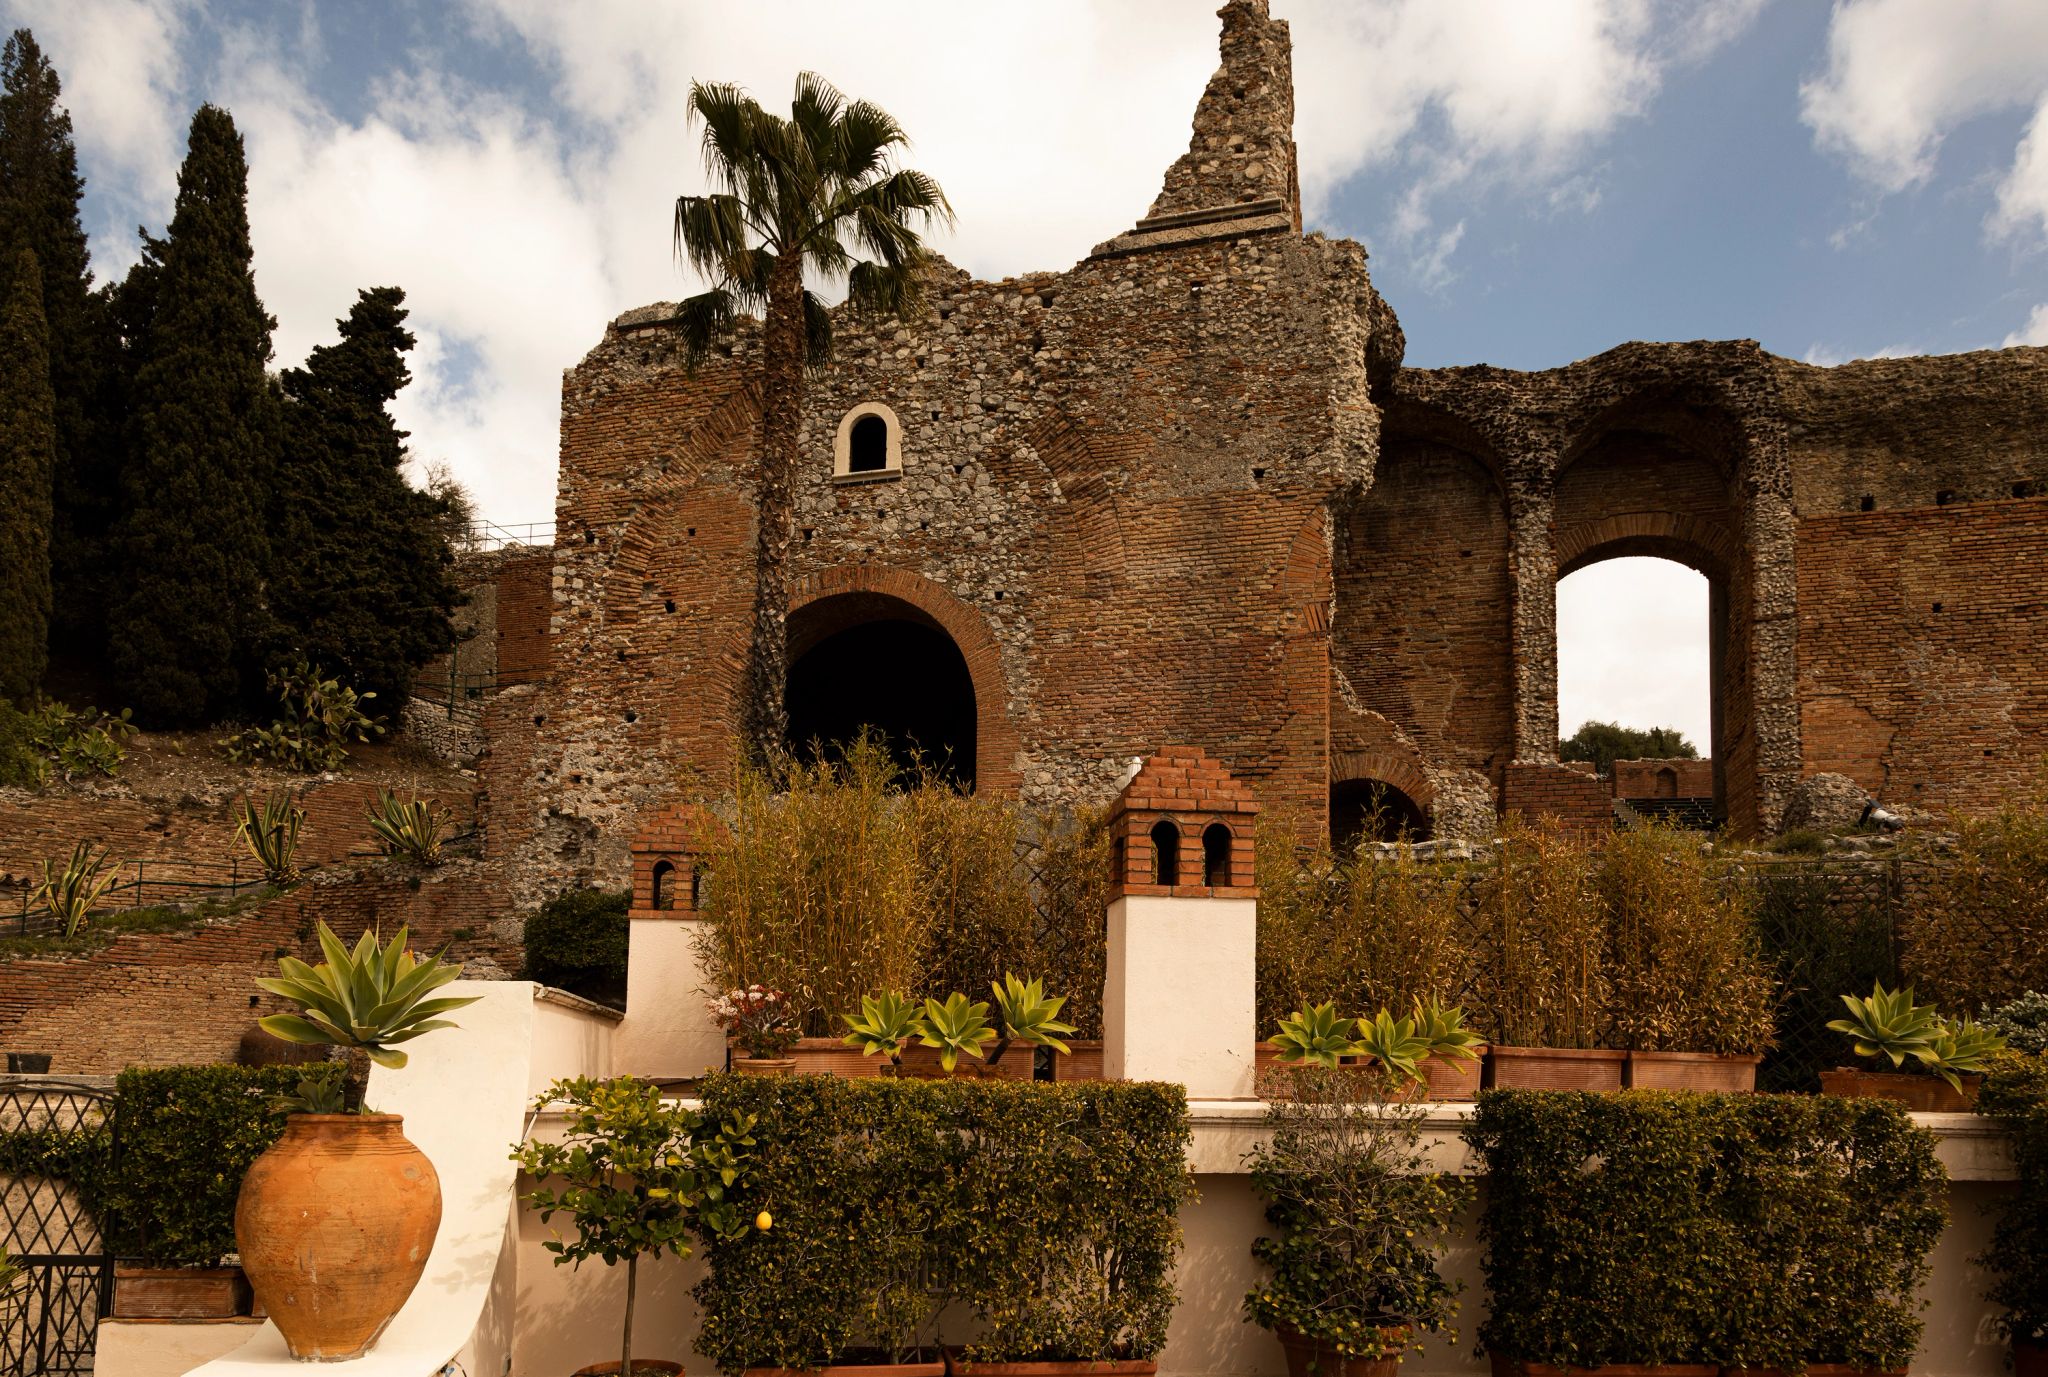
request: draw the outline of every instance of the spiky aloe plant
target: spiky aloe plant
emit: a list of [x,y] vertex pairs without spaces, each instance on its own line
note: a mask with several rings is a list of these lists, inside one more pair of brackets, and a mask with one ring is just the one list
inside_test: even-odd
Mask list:
[[444,832],[453,818],[452,811],[422,799],[402,801],[380,787],[376,803],[368,812],[370,823],[387,855],[402,856],[422,865],[433,865],[439,863]]
[[2006,1047],[2006,1039],[1995,1030],[1984,1027],[1965,1017],[1953,1023],[1942,1022],[1925,1050],[1915,1054],[1925,1066],[1960,1092],[1962,1088],[1960,1077],[1965,1074],[1981,1074],[1986,1070],[1992,1057]]
[[42,862],[43,880],[33,889],[32,902],[43,904],[61,924],[66,938],[74,937],[88,913],[118,877],[118,869],[108,870],[108,852],[81,840],[61,869],[48,860]]
[[305,810],[296,807],[290,793],[280,792],[269,796],[260,808],[247,795],[242,799],[236,837],[242,841],[262,868],[267,882],[283,887],[294,883],[301,877],[295,859],[299,836],[306,817]]
[[918,1038],[922,1020],[920,1008],[915,1002],[898,993],[885,991],[862,997],[861,1013],[840,1016],[850,1030],[842,1040],[846,1045],[860,1048],[863,1056],[885,1055],[893,1067],[900,1068],[902,1053]]
[[[351,951],[323,921],[316,929],[325,960],[315,967],[288,955],[279,959],[279,977],[258,977],[257,986],[297,1004],[302,1013],[267,1015],[258,1020],[259,1026],[274,1036],[293,1043],[359,1049],[380,1066],[402,1069],[409,1058],[396,1046],[429,1032],[458,1025],[436,1016],[476,1002],[479,997],[427,998],[433,991],[459,978],[460,968],[444,964],[437,954],[418,961],[406,947],[409,930],[403,926],[388,944],[381,944],[375,930],[366,930]],[[304,1084],[300,1102],[286,1106],[313,1112],[338,1112],[340,1105],[334,1098],[306,1099]]]
[[1277,1060],[1289,1064],[1311,1063],[1328,1068],[1337,1068],[1340,1058],[1356,1053],[1356,1040],[1352,1035],[1353,1021],[1338,1015],[1333,1001],[1318,1005],[1307,1006],[1282,1019],[1273,1040],[1278,1049]]
[[1418,1032],[1415,1021],[1408,1017],[1394,1017],[1384,1007],[1371,1017],[1361,1017],[1356,1021],[1359,1035],[1354,1045],[1355,1052],[1372,1058],[1384,1074],[1394,1081],[1422,1081],[1424,1077],[1420,1063],[1430,1052],[1430,1039]]
[[943,1004],[931,997],[925,1000],[917,1031],[922,1044],[938,1050],[941,1066],[948,1074],[952,1073],[963,1055],[980,1059],[984,1057],[983,1047],[998,1035],[988,1021],[989,1005],[982,1001],[969,1002],[964,994],[953,992]]
[[991,982],[995,1007],[997,1036],[995,1048],[989,1058],[990,1065],[999,1064],[1011,1043],[1016,1042],[1029,1046],[1046,1046],[1061,1054],[1069,1053],[1069,1046],[1059,1035],[1077,1032],[1074,1026],[1059,1020],[1057,1016],[1066,1001],[1064,996],[1046,996],[1041,978],[1026,982],[1007,972],[1001,982]]
[[1861,1057],[1887,1056],[1894,1068],[1901,1067],[1909,1056],[1922,1061],[1941,1027],[1935,1006],[1917,1004],[1911,987],[1889,992],[1877,981],[1869,997],[1840,996],[1851,1017],[1829,1021],[1827,1028],[1852,1037],[1855,1053]]
[[1461,1007],[1444,1005],[1439,999],[1432,997],[1426,1001],[1417,999],[1412,1016],[1417,1034],[1425,1040],[1428,1046],[1427,1056],[1451,1059],[1475,1060],[1478,1054],[1475,1050],[1483,1041],[1481,1037],[1464,1026],[1464,1013]]

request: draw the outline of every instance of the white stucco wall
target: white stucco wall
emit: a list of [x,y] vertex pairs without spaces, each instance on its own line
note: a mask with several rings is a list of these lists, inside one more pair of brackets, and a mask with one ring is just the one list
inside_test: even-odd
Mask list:
[[661,1079],[692,1077],[725,1064],[724,1036],[706,1012],[706,980],[695,942],[703,920],[667,916],[630,919],[627,1012],[616,1034],[612,1072]]
[[1191,1098],[1225,1099],[1252,1095],[1257,1034],[1255,997],[1256,901],[1249,899],[1119,896],[1109,905],[1104,1000],[1104,1074],[1113,1079],[1172,1081],[1185,1085]]

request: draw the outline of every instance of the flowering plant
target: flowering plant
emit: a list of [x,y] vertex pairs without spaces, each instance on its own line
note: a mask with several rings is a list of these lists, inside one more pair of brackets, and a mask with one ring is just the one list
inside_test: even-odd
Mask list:
[[751,1059],[776,1059],[788,1052],[800,1038],[800,1031],[782,992],[755,984],[742,989],[735,988],[710,1001],[707,1007],[717,1023],[743,1047]]

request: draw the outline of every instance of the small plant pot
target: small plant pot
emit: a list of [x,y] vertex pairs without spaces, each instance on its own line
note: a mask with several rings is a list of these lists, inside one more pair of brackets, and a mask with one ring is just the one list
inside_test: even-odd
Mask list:
[[[643,1359],[636,1356],[632,1360],[633,1377],[683,1377],[685,1370],[683,1364],[669,1360]],[[608,1362],[590,1365],[577,1369],[571,1377],[617,1377],[620,1371],[620,1364],[616,1359]]]
[[1104,1047],[1100,1040],[1086,1040],[1068,1039],[1069,1052],[1066,1056],[1054,1055],[1053,1060],[1053,1079],[1058,1082],[1081,1081],[1098,1081],[1104,1079],[1103,1061]]
[[1381,1358],[1366,1358],[1341,1354],[1326,1342],[1305,1337],[1287,1327],[1273,1330],[1283,1348],[1289,1377],[1392,1377],[1397,1371],[1408,1339],[1409,1325],[1384,1326],[1379,1331],[1383,1341],[1395,1350]]
[[1759,1055],[1632,1051],[1627,1062],[1627,1084],[1630,1088],[1702,1091],[1733,1093],[1754,1092]]
[[740,1074],[759,1076],[787,1076],[795,1074],[798,1063],[795,1058],[769,1058],[735,1057],[731,1064],[732,1070]]
[[114,1274],[113,1318],[122,1319],[218,1320],[235,1318],[250,1313],[252,1295],[249,1281],[240,1267],[151,1267],[117,1263]]
[[1960,1092],[1938,1076],[1904,1073],[1871,1072],[1852,1067],[1820,1072],[1821,1093],[1854,1098],[1885,1098],[1904,1104],[1911,1112],[1966,1112],[1974,1105],[1982,1079],[1979,1075],[1962,1076],[1963,1088]]
[[6,1069],[9,1074],[44,1075],[49,1073],[52,1061],[52,1054],[44,1053],[26,1053],[8,1052],[6,1056]]
[[1628,1053],[1611,1049],[1563,1049],[1504,1046],[1492,1045],[1487,1062],[1486,1083],[1490,1088],[1509,1089],[1602,1091],[1622,1089]]
[[2014,1377],[2048,1377],[2048,1344],[2016,1339],[2011,1344]]

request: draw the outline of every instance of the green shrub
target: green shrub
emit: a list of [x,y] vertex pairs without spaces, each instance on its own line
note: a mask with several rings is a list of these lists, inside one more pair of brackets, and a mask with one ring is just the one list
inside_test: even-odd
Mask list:
[[629,929],[627,914],[630,901],[629,892],[588,889],[569,892],[550,900],[525,920],[525,977],[598,1001],[623,1006],[626,987]]
[[9,702],[0,698],[0,787],[35,788],[46,782],[48,773],[46,765],[30,746],[29,718]]
[[1488,1189],[1481,1224],[1490,1312],[1480,1336],[1487,1351],[1558,1365],[1695,1362],[1792,1370],[1806,1363],[1846,1363],[1885,1370],[1905,1367],[1923,1328],[1914,1295],[1945,1222],[1945,1175],[1935,1156],[1933,1135],[1915,1126],[1900,1105],[1882,1100],[1791,1096],[1487,1091],[1466,1137],[1485,1159]]
[[2036,1054],[2048,1053],[2048,993],[2030,991],[2017,998],[1985,1012],[1981,1021],[1984,1027],[2003,1036],[2013,1051]]
[[1595,886],[1596,855],[1591,845],[1547,818],[1527,822],[1512,814],[1502,829],[1496,869],[1483,888],[1479,902],[1480,956],[1473,1008],[1488,1015],[1488,1027],[1497,1041],[1507,1045],[1564,1048],[1601,1047],[1608,1033],[1610,988],[1605,962],[1606,930]]
[[116,1226],[115,1251],[154,1266],[213,1266],[236,1248],[233,1226],[236,1199],[247,1167],[280,1136],[286,1120],[274,1105],[308,1078],[339,1083],[345,1068],[339,1062],[286,1066],[246,1067],[230,1065],[132,1068],[121,1073],[116,1086],[115,1121],[120,1146],[106,1198]]
[[110,777],[117,775],[126,753],[123,742],[138,731],[131,723],[131,710],[124,709],[118,714],[104,714],[94,707],[75,709],[51,699],[28,712],[29,745],[67,781],[80,776],[95,775]]
[[756,1116],[740,1207],[771,1211],[774,1227],[737,1238],[701,1237],[711,1274],[694,1291],[704,1311],[698,1348],[729,1374],[753,1365],[812,1368],[863,1350],[900,1358],[939,1345],[939,1314],[953,1297],[965,1301],[985,1328],[966,1353],[979,1361],[1150,1359],[1163,1347],[1174,1301],[1171,1272],[1179,1241],[1178,1209],[1191,1194],[1184,1156],[1190,1132],[1182,1088],[1148,1083],[1029,1083],[716,1076],[703,1091],[707,1119]]
[[1977,1110],[1998,1120],[2011,1135],[2018,1186],[2000,1212],[1989,1248],[1974,1261],[1993,1273],[1985,1298],[2003,1310],[2000,1323],[2008,1338],[2048,1344],[2048,1055],[2010,1052],[1996,1060],[1979,1094]]
[[346,761],[350,741],[368,742],[384,730],[360,709],[375,693],[360,694],[309,664],[301,654],[270,673],[267,684],[279,700],[279,714],[268,727],[253,726],[217,743],[228,759],[237,763],[268,762],[285,769],[311,774],[340,768]]
[[1944,1010],[1961,1011],[2013,999],[2031,989],[2048,989],[2048,767],[2030,787],[2007,798],[1989,816],[1956,818],[1956,843],[1951,853],[1928,868],[1925,889],[1900,928],[1901,964],[1904,977]]

